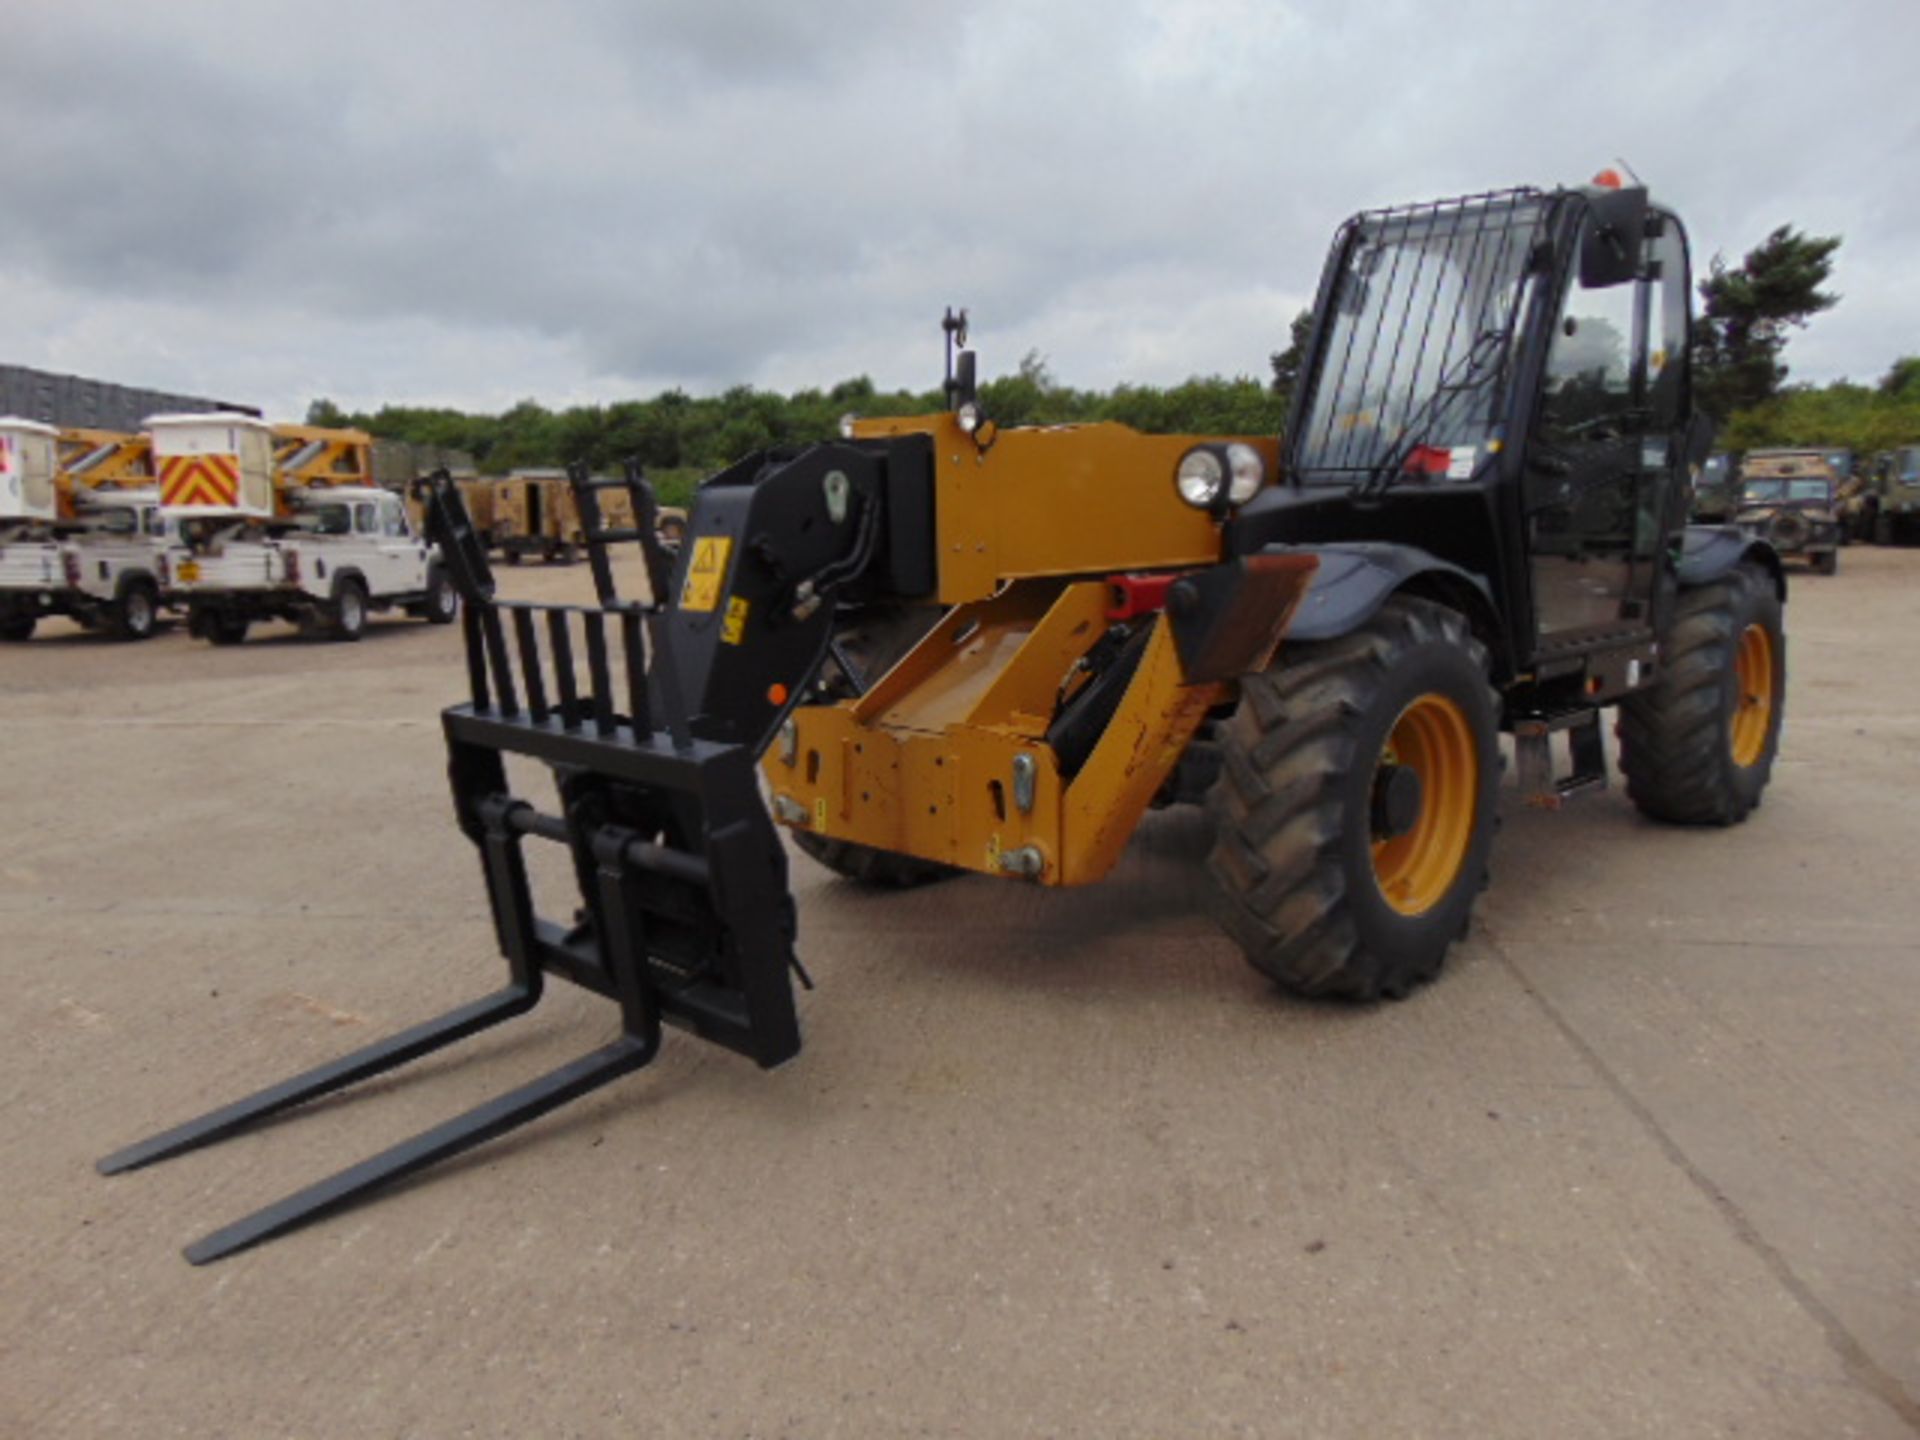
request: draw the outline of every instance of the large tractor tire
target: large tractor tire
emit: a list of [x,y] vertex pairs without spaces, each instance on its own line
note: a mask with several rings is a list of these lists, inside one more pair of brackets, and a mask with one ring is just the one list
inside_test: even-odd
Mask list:
[[1619,715],[1620,763],[1632,802],[1649,817],[1676,824],[1727,826],[1743,820],[1760,801],[1776,756],[1786,691],[1786,657],[1781,602],[1774,578],[1757,564],[1743,563],[1729,577],[1681,593],[1673,626],[1663,646],[1664,665],[1654,686],[1621,702]]
[[1360,629],[1336,640],[1285,645],[1272,668],[1244,680],[1238,708],[1220,732],[1223,769],[1206,802],[1216,831],[1208,866],[1215,884],[1217,916],[1255,968],[1295,993],[1361,1001],[1401,997],[1437,972],[1451,943],[1464,934],[1475,899],[1484,886],[1496,820],[1499,773],[1498,702],[1488,679],[1488,656],[1456,610],[1410,597],[1395,597]]
[[821,836],[809,831],[796,829],[790,832],[798,848],[816,862],[842,876],[867,885],[902,889],[915,887],[953,877],[961,872],[955,867],[849,841]]

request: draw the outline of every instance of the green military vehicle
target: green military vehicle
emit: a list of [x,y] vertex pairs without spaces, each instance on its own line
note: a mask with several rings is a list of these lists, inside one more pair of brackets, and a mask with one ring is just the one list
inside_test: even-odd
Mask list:
[[1872,541],[1877,544],[1910,544],[1920,539],[1920,445],[1908,445],[1882,455],[1877,460],[1873,477],[1868,484],[1865,498],[1869,511]]
[[1695,478],[1691,517],[1695,523],[1725,524],[1731,522],[1738,507],[1740,474],[1740,455],[1736,452],[1716,451],[1708,457]]
[[[1843,541],[1841,488],[1846,483],[1826,452],[1811,450],[1768,450],[1748,452],[1743,464],[1739,500],[1732,522],[1751,536],[1767,540],[1783,558],[1804,559],[1816,573],[1830,575],[1838,572],[1838,548]],[[1848,474],[1852,471],[1850,452],[1839,452],[1846,455]]]

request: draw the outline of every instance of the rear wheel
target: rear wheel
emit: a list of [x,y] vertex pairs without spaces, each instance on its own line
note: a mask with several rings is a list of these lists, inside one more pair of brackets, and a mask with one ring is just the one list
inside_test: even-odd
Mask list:
[[427,580],[427,590],[423,613],[425,618],[432,624],[450,624],[457,618],[459,601],[454,585],[444,569],[436,566],[430,569]]
[[1839,562],[1837,550],[1814,553],[1810,558],[1813,570],[1822,575],[1831,576],[1837,574]]
[[1781,600],[1773,577],[1756,564],[1744,563],[1724,579],[1681,593],[1675,621],[1663,646],[1664,665],[1654,686],[1621,702],[1619,723],[1620,761],[1630,799],[1649,817],[1677,824],[1727,825],[1739,822],[1760,802],[1776,753],[1785,700],[1786,670]]
[[367,619],[367,597],[364,585],[356,579],[349,577],[339,582],[330,608],[329,621],[330,633],[334,639],[344,642],[358,641],[364,633]]
[[109,611],[109,624],[114,634],[119,638],[127,640],[144,640],[151,637],[156,627],[158,610],[157,594],[152,586],[144,581],[136,581],[129,584]]
[[9,642],[24,642],[30,639],[34,633],[37,623],[37,617],[30,615],[11,616],[0,617],[0,641]]
[[215,613],[204,618],[201,632],[213,645],[234,646],[243,643],[250,627],[250,621],[244,616]]
[[953,877],[961,872],[955,867],[846,840],[824,837],[810,831],[797,829],[790,832],[798,848],[815,861],[838,874],[865,884],[895,888],[909,888]]
[[1487,678],[1487,656],[1457,612],[1431,602],[1397,596],[1361,629],[1336,640],[1285,646],[1273,668],[1243,681],[1240,704],[1221,732],[1222,773],[1206,802],[1217,832],[1210,860],[1218,917],[1255,967],[1291,991],[1359,1000],[1399,997],[1437,972],[1452,941],[1463,933],[1486,873],[1495,822],[1499,768],[1497,703]]

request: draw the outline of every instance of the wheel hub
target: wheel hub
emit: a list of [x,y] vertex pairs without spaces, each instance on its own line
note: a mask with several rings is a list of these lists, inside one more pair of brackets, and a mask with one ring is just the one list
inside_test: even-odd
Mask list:
[[1380,765],[1375,774],[1371,798],[1371,833],[1375,840],[1389,840],[1410,832],[1418,821],[1423,803],[1423,787],[1419,774],[1410,766],[1388,762]]
[[1375,764],[1370,809],[1372,866],[1382,899],[1403,915],[1421,916],[1445,901],[1465,863],[1475,834],[1479,764],[1473,726],[1457,701],[1440,692],[1426,692],[1408,703],[1394,722]]

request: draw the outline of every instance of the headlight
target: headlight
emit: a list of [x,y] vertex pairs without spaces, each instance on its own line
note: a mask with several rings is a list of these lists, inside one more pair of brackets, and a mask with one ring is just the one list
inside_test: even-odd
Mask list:
[[1252,498],[1264,481],[1264,466],[1258,451],[1242,442],[1227,446],[1226,456],[1230,475],[1228,493],[1230,502],[1235,505],[1243,504]]
[[853,439],[856,425],[859,418],[855,412],[849,412],[840,416],[839,425],[839,433],[843,439]]
[[981,413],[978,405],[972,402],[966,402],[959,405],[955,413],[958,426],[965,434],[973,435],[981,423]]
[[1176,473],[1176,486],[1182,499],[1196,508],[1209,509],[1215,505],[1227,482],[1227,469],[1220,456],[1209,448],[1195,448],[1182,457]]

